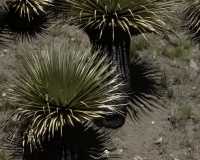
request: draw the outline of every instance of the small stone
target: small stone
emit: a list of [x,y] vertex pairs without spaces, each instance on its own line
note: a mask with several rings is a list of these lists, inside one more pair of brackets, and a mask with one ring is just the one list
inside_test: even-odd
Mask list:
[[155,124],[155,121],[151,121],[152,124]]
[[110,153],[107,149],[105,151],[104,149],[103,155],[100,157],[107,157],[108,158]]
[[171,158],[172,156],[173,160],[179,160],[176,158],[174,158],[172,152],[170,155]]
[[153,144],[157,144],[157,145],[162,143],[162,137],[161,137]]
[[139,156],[136,156],[132,159],[135,160],[142,160],[144,159]]
[[71,38],[71,41],[75,41],[75,38]]
[[193,90],[196,90],[198,88],[196,87],[192,87]]
[[9,50],[5,49],[3,49],[3,52],[9,52]]
[[107,149],[105,150],[104,151],[105,154],[109,154],[110,153]]
[[192,59],[190,62],[190,67],[197,71],[198,69],[198,68],[196,64]]
[[118,153],[121,154],[123,151],[123,149],[119,149]]
[[2,56],[7,55],[5,54],[9,53],[9,50],[5,49],[4,48]]
[[6,93],[2,93],[2,97],[6,97]]

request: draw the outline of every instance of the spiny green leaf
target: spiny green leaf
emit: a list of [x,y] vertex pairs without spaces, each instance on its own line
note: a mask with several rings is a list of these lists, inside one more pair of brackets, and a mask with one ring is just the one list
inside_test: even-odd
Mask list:
[[63,0],[54,3],[56,10],[59,10],[65,14],[71,17],[71,23],[77,25],[84,30],[88,30],[92,29],[99,30],[99,38],[101,38],[102,34],[106,29],[107,27],[111,27],[112,31],[112,36],[114,40],[115,30],[118,27],[122,28],[124,32],[128,33],[130,36],[135,35],[146,32],[153,32],[157,34],[161,35],[167,38],[169,33],[173,33],[174,34],[172,30],[164,21],[165,18],[170,18],[168,13],[171,11],[171,7],[174,5],[174,1],[170,0],[171,1],[143,0]]
[[182,30],[186,32],[189,36],[189,38],[192,42],[194,46],[195,45],[200,42],[199,40],[200,34],[200,2],[198,1],[194,1],[196,2],[187,2],[184,8],[181,12],[182,20]]
[[52,48],[45,50],[41,56],[34,54],[25,58],[25,62],[21,67],[18,73],[14,78],[14,92],[10,92],[10,99],[17,107],[12,116],[12,118],[16,118],[21,123],[24,121],[29,122],[29,126],[38,140],[46,134],[53,135],[55,130],[62,129],[63,126],[74,125],[77,123],[110,114],[114,112],[122,114],[116,106],[109,102],[122,98],[122,93],[115,93],[121,84],[115,84],[117,76],[108,81],[105,80],[115,71],[113,70],[107,71],[110,64],[105,64],[104,60],[106,56],[97,59],[97,53],[91,54],[89,49],[83,53],[75,48],[71,49],[69,47],[57,46],[52,47]]
[[6,2],[9,6],[10,7],[15,10],[15,12],[20,14],[21,18],[23,15],[24,17],[27,16],[29,20],[30,21],[33,17],[34,13],[35,14],[39,15],[40,12],[45,12],[44,9],[44,5],[47,5],[48,0],[7,0]]

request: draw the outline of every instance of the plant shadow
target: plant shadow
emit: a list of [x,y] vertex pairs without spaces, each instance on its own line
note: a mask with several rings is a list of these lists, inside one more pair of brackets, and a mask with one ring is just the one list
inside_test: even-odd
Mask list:
[[137,121],[140,120],[139,113],[141,112],[146,115],[150,116],[148,112],[153,112],[154,107],[155,108],[159,108],[159,109],[164,107],[164,91],[162,87],[161,86],[161,75],[158,69],[156,69],[148,62],[139,58],[131,61],[130,66],[130,88],[131,88],[129,92],[129,104],[127,108],[128,112],[132,119]]
[[4,148],[10,151],[10,159],[36,160],[87,160],[98,159],[107,160],[109,155],[107,155],[107,151],[113,150],[113,145],[110,139],[109,132],[103,129],[98,127],[91,122],[86,122],[75,126],[67,127],[63,128],[63,134],[61,137],[60,131],[56,131],[53,137],[48,135],[42,140],[40,144],[36,144],[36,146],[32,147],[27,142],[28,136],[23,139],[23,137],[21,134],[17,134],[14,138],[13,135],[13,131],[8,132],[7,136],[5,137],[4,144]]

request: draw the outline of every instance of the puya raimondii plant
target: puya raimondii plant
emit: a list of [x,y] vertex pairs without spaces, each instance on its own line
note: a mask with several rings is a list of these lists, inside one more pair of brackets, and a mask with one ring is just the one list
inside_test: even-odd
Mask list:
[[[26,38],[29,42],[36,39],[38,35],[43,35],[46,33],[46,29],[48,28],[53,17],[50,11],[48,10],[47,9],[49,5],[46,0],[2,0],[0,6],[0,17],[1,21],[0,25],[0,29],[2,28],[4,34],[6,31],[6,34],[10,35],[12,39],[16,40],[20,40],[24,41]],[[1,31],[0,35],[2,35]]]
[[[165,23],[164,18],[170,18],[169,12],[171,12],[171,8],[174,4],[174,1],[140,0],[72,0],[61,0],[53,3],[53,8],[61,13],[62,13],[62,19],[64,14],[66,18],[67,17],[71,17],[60,24],[72,24],[77,26],[85,32],[89,36],[92,47],[92,52],[97,51],[99,48],[101,52],[98,54],[107,54],[113,65],[117,65],[117,69],[114,73],[120,75],[119,82],[124,82],[127,84],[119,88],[120,92],[127,93],[127,91],[130,91],[130,71],[129,73],[130,65],[130,43],[131,37],[139,34],[148,33],[154,33],[164,37],[169,40],[168,34],[175,34],[170,27]],[[108,127],[112,127],[112,126],[107,123],[113,123],[110,116],[108,122],[100,122],[108,124],[102,126]],[[122,122],[115,126],[121,126],[124,122],[124,117],[120,117]],[[128,96],[122,100],[122,103],[128,103]],[[121,106],[121,110],[127,113],[126,106]],[[113,117],[113,122],[118,118]],[[119,102],[112,102],[117,104]]]
[[106,79],[114,72],[115,68],[106,72],[111,63],[102,64],[106,57],[106,56],[99,57],[97,52],[91,55],[90,50],[87,50],[83,52],[73,48],[68,47],[54,46],[54,47],[44,50],[40,56],[34,53],[28,56],[25,56],[25,61],[16,75],[13,79],[13,92],[9,93],[10,100],[16,107],[10,118],[18,123],[16,131],[20,125],[24,129],[23,133],[24,137],[28,136],[27,143],[34,145],[39,143],[46,137],[53,137],[55,132],[59,131],[62,138],[63,134],[63,129],[71,126],[75,126],[84,122],[90,120],[114,113],[122,115],[124,114],[119,109],[117,105],[109,103],[114,100],[119,100],[124,97],[123,93],[117,92],[116,91],[122,84],[116,84],[118,75],[107,81]]

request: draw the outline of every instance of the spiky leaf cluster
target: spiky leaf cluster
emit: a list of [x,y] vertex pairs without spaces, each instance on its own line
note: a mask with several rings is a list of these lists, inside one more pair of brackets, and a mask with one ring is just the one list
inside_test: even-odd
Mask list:
[[3,0],[0,6],[0,20],[1,18],[0,28],[4,29],[9,36],[10,34],[12,38],[16,40],[22,39],[22,42],[24,39],[33,40],[31,39],[36,39],[38,34],[43,35],[48,27],[50,23],[49,23],[52,17],[50,16],[50,12],[45,12],[42,7],[45,3],[43,1],[13,0],[14,1],[10,0],[5,2]]
[[7,0],[6,3],[16,12],[14,13],[19,13],[20,15],[20,17],[28,17],[29,21],[31,19],[33,19],[33,15],[37,14],[38,16],[40,13],[41,12],[45,12],[43,8],[44,8],[45,5],[47,5],[47,1],[45,0]]
[[169,11],[174,4],[173,1],[144,0],[62,0],[61,2],[55,3],[56,9],[61,11],[71,17],[71,22],[78,25],[84,30],[99,30],[99,37],[109,28],[111,28],[112,35],[114,40],[115,30],[118,28],[120,28],[131,36],[147,32],[152,32],[167,37],[167,33],[172,33],[172,31],[162,19],[167,17],[167,11]]
[[26,58],[24,65],[20,68],[19,72],[14,79],[14,92],[10,93],[11,100],[17,107],[12,116],[12,118],[17,119],[21,124],[24,121],[29,122],[28,132],[34,135],[38,138],[40,138],[47,133],[52,136],[58,128],[62,133],[63,126],[67,126],[74,125],[83,121],[88,120],[117,112],[118,108],[114,104],[108,103],[121,98],[123,94],[114,92],[122,84],[116,84],[117,76],[105,82],[105,78],[106,80],[114,70],[107,71],[109,64],[101,65],[105,58],[105,56],[97,59],[97,53],[90,56],[90,50],[83,53],[75,49],[70,49],[66,47],[54,47],[50,49],[43,51],[42,57],[37,56],[36,54],[32,54],[30,58]]
[[195,45],[200,42],[200,23],[199,25],[200,17],[200,2],[198,1],[196,1],[192,3],[188,2],[184,8],[181,12],[182,18],[182,30],[186,32],[189,36],[189,38],[192,42],[194,46]]

